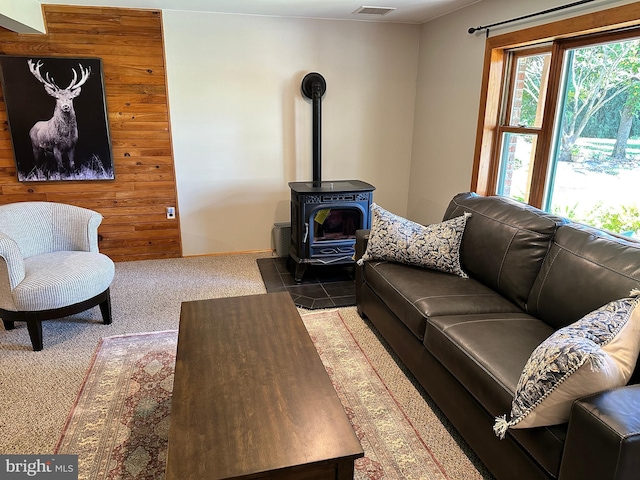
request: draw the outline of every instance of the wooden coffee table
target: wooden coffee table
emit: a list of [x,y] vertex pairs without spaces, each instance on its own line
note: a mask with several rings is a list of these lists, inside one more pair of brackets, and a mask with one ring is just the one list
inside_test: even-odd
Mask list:
[[278,293],[188,302],[182,303],[172,403],[166,478],[171,480],[206,479],[353,479],[355,459],[363,456],[363,451],[289,293]]

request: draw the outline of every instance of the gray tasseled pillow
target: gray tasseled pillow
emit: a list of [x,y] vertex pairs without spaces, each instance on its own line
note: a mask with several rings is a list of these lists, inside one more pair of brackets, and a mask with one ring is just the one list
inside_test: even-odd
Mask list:
[[494,432],[502,439],[509,428],[526,428],[551,425],[567,422],[573,402],[583,396],[626,385],[634,370],[640,348],[640,307],[639,290],[633,290],[628,298],[613,301],[586,315],[582,319],[555,332],[534,350],[523,370],[516,388],[509,420],[504,415],[495,419]]
[[424,226],[391,213],[375,204],[371,206],[372,218],[372,225],[366,250],[362,258],[357,261],[359,265],[368,260],[375,259],[391,261],[433,269],[457,275],[467,279],[469,277],[461,268],[459,251],[467,219],[472,214],[466,213],[461,216],[436,224]]

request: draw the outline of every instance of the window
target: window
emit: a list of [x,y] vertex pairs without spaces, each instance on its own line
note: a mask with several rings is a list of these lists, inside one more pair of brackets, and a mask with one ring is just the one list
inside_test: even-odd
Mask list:
[[634,236],[640,234],[640,216],[637,190],[640,177],[640,132],[634,119],[640,111],[640,76],[639,39],[566,49],[562,82],[564,86],[559,99],[560,118],[554,133],[554,145],[543,207],[549,211],[570,217],[576,220],[625,235]]
[[513,54],[511,58],[512,68],[506,90],[508,103],[506,105],[503,122],[499,129],[500,140],[499,155],[500,164],[497,193],[528,203],[538,140],[541,130],[551,56],[549,51],[538,53],[525,52]]
[[488,40],[472,189],[484,195],[496,194],[513,198],[561,215],[617,233],[632,236],[640,236],[640,198],[636,193],[640,178],[640,29],[633,30],[626,19],[624,23],[625,30],[618,31],[615,21],[638,15],[633,8],[618,7],[610,10],[614,22],[605,28],[616,31],[606,32],[579,31],[581,25],[593,27],[593,16],[587,15],[564,21]]

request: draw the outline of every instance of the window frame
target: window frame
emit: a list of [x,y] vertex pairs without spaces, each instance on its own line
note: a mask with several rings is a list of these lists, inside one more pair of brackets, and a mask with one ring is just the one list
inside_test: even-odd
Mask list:
[[[542,137],[544,124],[545,114],[543,110],[542,117],[543,121],[538,127],[534,126],[511,126],[512,104],[514,97],[514,91],[517,81],[517,63],[519,59],[529,56],[550,52],[552,59],[552,45],[548,45],[540,46],[536,45],[515,51],[506,52],[505,60],[505,75],[502,88],[503,90],[501,102],[503,107],[499,113],[499,118],[495,140],[495,144],[493,148],[496,164],[495,194],[499,191],[498,181],[500,177],[502,150],[504,148],[503,141],[504,133],[531,135],[536,136],[536,147],[531,167],[532,171],[532,178],[538,163],[537,154],[539,150],[538,146]],[[544,92],[544,97],[543,104],[546,109],[547,93],[549,86],[549,75],[548,73]],[[531,190],[532,184],[527,187],[527,200],[530,201],[531,197]],[[504,89],[504,83],[508,83],[508,88]]]
[[504,131],[501,120],[508,110],[503,109],[503,86],[510,74],[511,64],[510,59],[511,51],[522,48],[532,52],[539,47],[544,50],[544,44],[551,44],[551,61],[542,124],[539,130],[529,127],[508,127],[510,132],[515,128],[514,133],[536,133],[538,137],[528,201],[530,205],[542,208],[544,201],[555,125],[564,64],[564,52],[571,48],[640,36],[640,2],[630,4],[522,30],[488,38],[486,42],[482,84],[471,187],[472,191],[484,196],[496,194],[500,162],[500,139]]

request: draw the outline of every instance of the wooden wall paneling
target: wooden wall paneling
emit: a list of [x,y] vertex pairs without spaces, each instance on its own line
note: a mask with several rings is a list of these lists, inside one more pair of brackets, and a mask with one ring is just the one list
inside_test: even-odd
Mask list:
[[0,29],[0,53],[5,55],[46,56],[77,56],[98,57],[102,59],[105,91],[116,180],[104,182],[46,182],[18,183],[4,99],[0,87],[0,204],[34,200],[69,203],[98,211],[105,217],[99,230],[101,251],[116,261],[181,257],[179,217],[172,221],[166,218],[166,206],[178,207],[168,105],[161,11],[152,10],[52,5],[43,5],[47,33],[43,35],[23,35]]

